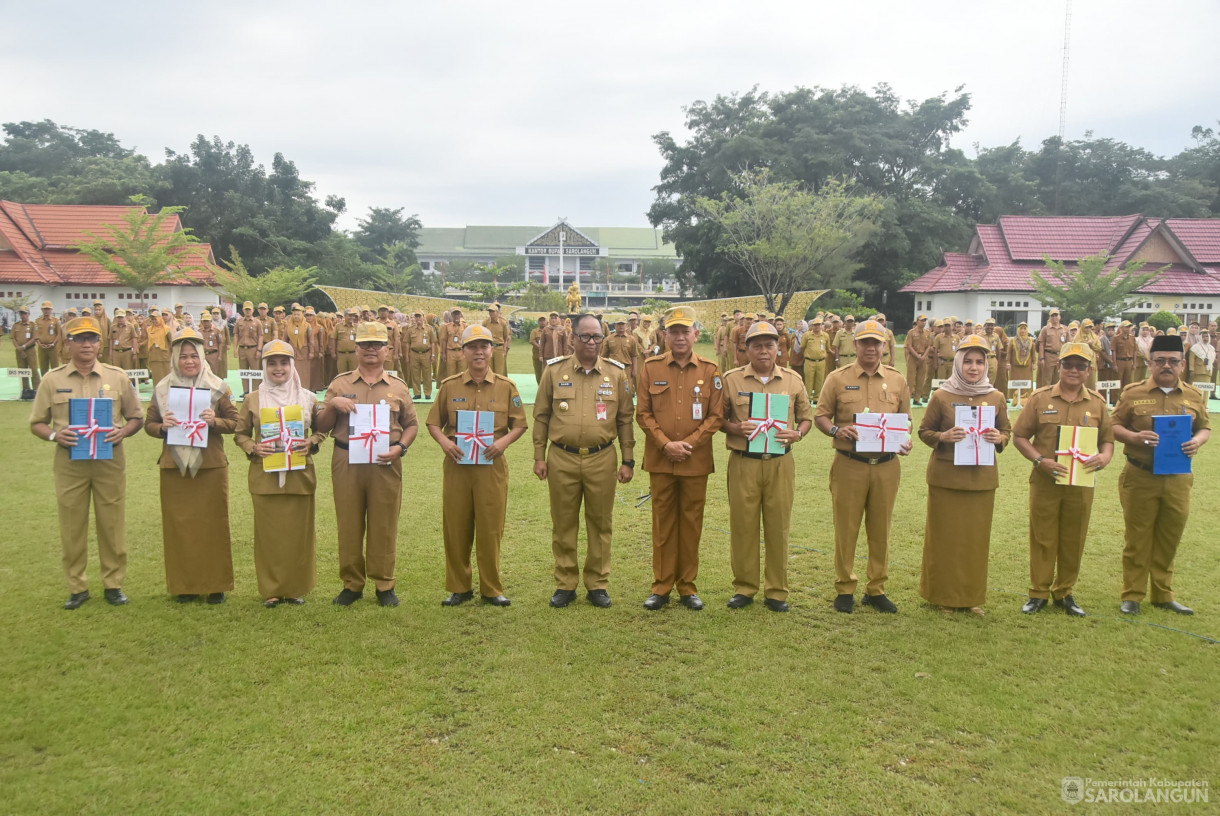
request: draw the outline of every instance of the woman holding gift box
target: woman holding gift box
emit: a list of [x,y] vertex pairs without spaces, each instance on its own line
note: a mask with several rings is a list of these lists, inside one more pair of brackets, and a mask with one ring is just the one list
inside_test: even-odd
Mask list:
[[[295,368],[293,347],[281,339],[266,343],[261,353],[264,376],[258,388],[243,402],[234,441],[250,459],[248,482],[254,509],[254,557],[260,594],[265,598],[264,605],[270,609],[282,603],[299,605],[316,584],[315,495],[317,480],[312,456],[328,435],[316,430],[316,418],[319,408],[315,395],[303,387]],[[266,471],[266,461],[277,453],[289,470]],[[263,427],[279,428],[279,436],[264,437]],[[289,423],[298,410],[301,427]]]
[[[989,543],[995,492],[998,486],[998,465],[965,465],[955,464],[955,447],[974,433],[978,445],[993,445],[997,454],[1009,440],[1011,433],[1004,394],[992,387],[988,374],[988,353],[992,347],[985,338],[974,334],[963,341],[955,354],[952,374],[931,397],[919,430],[919,438],[933,450],[926,472],[928,491],[920,595],[947,614],[962,608],[981,616],[986,595]],[[994,422],[978,422],[969,428],[957,424],[957,406],[972,406],[981,417],[981,406],[991,406],[995,411]]]
[[[234,585],[228,506],[228,462],[224,452],[222,435],[236,431],[238,416],[228,385],[206,367],[203,338],[196,329],[185,327],[173,336],[170,349],[170,373],[157,384],[147,411],[145,430],[149,435],[165,440],[160,460],[163,537],[168,592],[184,604],[206,594],[209,604],[221,604]],[[208,390],[208,403],[194,420],[188,416],[178,416],[169,408],[171,387]],[[208,427],[206,447],[168,443],[170,429],[200,421]]]

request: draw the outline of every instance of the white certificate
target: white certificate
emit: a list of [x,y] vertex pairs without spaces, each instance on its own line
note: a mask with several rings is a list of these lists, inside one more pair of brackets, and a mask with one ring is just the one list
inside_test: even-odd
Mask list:
[[357,404],[354,411],[350,416],[350,431],[348,443],[348,464],[380,464],[379,455],[389,453],[390,435],[390,406],[383,402],[378,404]]
[[168,409],[174,416],[178,424],[166,430],[166,444],[206,448],[208,443],[208,426],[200,417],[201,413],[210,407],[210,390],[170,386],[168,398]]
[[959,404],[955,409],[955,425],[967,429],[967,437],[956,443],[954,449],[954,465],[974,465],[995,466],[995,444],[983,440],[982,433],[995,428],[996,407],[991,405],[972,406]]

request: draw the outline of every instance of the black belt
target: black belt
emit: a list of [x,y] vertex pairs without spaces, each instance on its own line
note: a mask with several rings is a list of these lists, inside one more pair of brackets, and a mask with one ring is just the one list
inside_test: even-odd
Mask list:
[[1059,351],[1057,350],[1051,351],[1053,350],[1046,349],[1048,350],[1044,350],[1044,353],[1049,354],[1053,354],[1057,356],[1059,355]]
[[553,441],[551,445],[572,454],[579,455],[590,455],[601,451],[612,446],[614,443],[612,441],[601,445],[590,447],[574,447],[561,444]]
[[1128,463],[1142,470],[1152,473],[1154,473],[1154,469],[1153,466],[1145,464],[1136,460],[1130,456],[1126,456]]
[[131,351],[131,347],[127,347],[129,348],[116,348],[115,351],[117,351],[121,353],[125,353]]
[[1129,357],[1125,357],[1127,358],[1117,358],[1118,361],[1131,361],[1135,358]]
[[852,452],[836,449],[837,453],[857,461],[863,462],[870,465],[885,463],[893,459],[897,455],[894,453],[884,453],[874,457],[866,457]]
[[790,448],[783,453],[759,453],[746,451],[734,450],[732,452],[743,457],[751,459],[768,460],[781,457],[786,455],[790,452]]
[[245,349],[256,348],[259,346],[255,345],[239,345],[239,348]]

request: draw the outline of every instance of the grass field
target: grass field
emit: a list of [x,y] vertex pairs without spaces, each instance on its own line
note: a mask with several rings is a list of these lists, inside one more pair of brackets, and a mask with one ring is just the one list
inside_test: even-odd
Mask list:
[[[102,601],[93,545],[89,570],[95,599],[76,612],[65,611],[49,446],[27,433],[28,403],[0,403],[0,487],[6,519],[0,538],[0,688],[5,689],[0,725],[0,813],[405,813],[1052,813],[1069,809],[1060,798],[1061,778],[1215,780],[1220,749],[1216,641],[1220,639],[1219,444],[1206,446],[1198,459],[1193,511],[1177,561],[1176,590],[1198,613],[1186,619],[1150,607],[1135,621],[1118,616],[1123,529],[1115,466],[1101,475],[1077,598],[1090,617],[1019,614],[1027,583],[1027,465],[1012,448],[1001,455],[986,618],[941,616],[917,597],[925,502],[926,446],[906,459],[894,525],[889,591],[901,614],[834,614],[827,441],[817,434],[796,447],[798,486],[789,570],[791,614],[773,615],[759,604],[733,613],[723,607],[731,592],[722,440],[706,519],[699,586],[708,608],[698,615],[673,604],[658,613],[644,611],[651,573],[646,475],[619,489],[609,611],[580,602],[560,611],[547,606],[553,587],[547,493],[532,474],[529,436],[510,448],[510,491],[502,570],[512,608],[439,606],[444,593],[439,449],[424,435],[407,455],[398,565],[401,608],[380,609],[367,599],[346,610],[329,604],[338,584],[328,447],[319,458],[318,588],[303,607],[266,610],[259,603],[253,571],[251,510],[243,461],[235,456],[229,483],[237,589],[224,606],[177,605],[165,593],[155,457],[160,444],[142,433],[128,442],[129,606],[116,610]],[[528,371],[524,349],[517,349],[509,369]]]

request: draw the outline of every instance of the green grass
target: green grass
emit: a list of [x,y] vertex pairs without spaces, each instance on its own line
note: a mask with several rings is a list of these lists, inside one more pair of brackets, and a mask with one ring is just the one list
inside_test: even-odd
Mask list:
[[[697,615],[675,605],[653,614],[640,607],[651,581],[648,505],[635,508],[648,477],[619,488],[609,611],[580,602],[560,611],[546,606],[553,588],[546,490],[532,475],[528,437],[510,448],[511,483],[502,570],[512,608],[444,608],[439,449],[428,438],[419,439],[407,457],[398,567],[401,608],[384,611],[366,600],[345,611],[329,604],[339,587],[328,450],[319,457],[318,588],[303,608],[262,609],[253,574],[251,509],[243,461],[232,462],[231,511],[237,590],[223,607],[179,606],[165,595],[154,440],[140,433],[128,443],[129,607],[114,609],[102,602],[93,544],[89,571],[96,598],[74,614],[65,611],[49,446],[27,433],[28,404],[2,403],[0,426],[6,428],[0,479],[7,523],[0,537],[0,687],[5,690],[0,726],[0,810],[13,813],[132,812],[618,813],[679,810],[697,813],[1044,813],[1065,810],[1058,793],[1061,777],[1209,779],[1219,747],[1215,644],[1174,629],[1220,638],[1215,520],[1220,513],[1220,446],[1207,445],[1198,459],[1193,511],[1177,561],[1176,590],[1199,614],[1185,619],[1150,608],[1133,623],[1117,615],[1123,531],[1115,468],[1101,476],[1077,598],[1091,616],[1081,621],[1048,611],[1029,618],[1018,611],[1027,583],[1027,465],[1011,450],[1002,455],[986,618],[940,616],[917,597],[928,449],[920,444],[906,461],[894,524],[889,594],[901,607],[898,616],[834,614],[827,441],[816,435],[797,447],[798,489],[789,572],[793,613],[772,615],[759,604],[731,614],[723,443],[718,440],[698,583],[709,608]],[[520,348],[509,368],[529,370]]]

